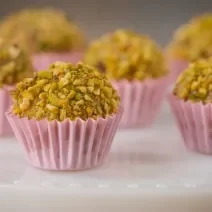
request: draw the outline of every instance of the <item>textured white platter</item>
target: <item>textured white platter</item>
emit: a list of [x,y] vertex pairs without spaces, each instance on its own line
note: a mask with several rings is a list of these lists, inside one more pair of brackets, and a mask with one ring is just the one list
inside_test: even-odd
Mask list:
[[108,159],[103,166],[89,171],[75,172],[48,172],[32,168],[28,165],[23,156],[22,151],[17,143],[15,138],[10,138],[0,139],[0,212],[12,211],[19,212],[48,212],[59,211],[64,212],[69,211],[86,212],[127,211],[132,212],[136,211],[149,212],[212,212],[212,156],[206,156],[187,151],[184,146],[181,138],[170,115],[169,108],[165,106],[155,125],[150,129],[119,131],[116,136]]

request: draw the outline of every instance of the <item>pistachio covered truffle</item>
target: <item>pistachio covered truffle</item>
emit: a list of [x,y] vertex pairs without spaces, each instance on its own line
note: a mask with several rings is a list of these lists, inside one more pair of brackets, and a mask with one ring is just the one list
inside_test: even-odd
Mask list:
[[2,39],[0,39],[0,87],[2,87],[5,85],[12,85],[20,81],[24,78],[27,77],[31,77],[33,74],[33,69],[30,58],[29,57],[27,53],[16,44],[14,43],[8,43],[6,42]]
[[200,59],[195,62],[190,64],[187,70],[184,71],[179,77],[173,92],[175,93],[173,94],[184,100],[189,100],[193,102],[197,102],[201,101],[203,103],[212,103],[212,58],[208,58],[210,59]]
[[8,40],[17,41],[24,47],[31,52],[65,52],[69,51],[78,50],[82,48],[84,44],[84,40],[83,35],[79,28],[72,22],[68,19],[64,13],[59,10],[48,8],[42,9],[29,9],[23,10],[5,18],[0,25],[0,35],[8,39]]
[[12,110],[14,114],[20,117],[27,117],[30,119],[34,118],[38,120],[45,119],[62,121],[66,119],[74,120],[78,118],[85,120],[89,118],[97,119],[99,116],[104,118],[107,116],[117,112],[119,104],[119,97],[109,81],[97,71],[93,68],[80,62],[75,66],[69,63],[57,62],[50,66],[49,70],[38,72],[34,78],[27,78],[18,84],[16,89],[11,92],[14,100],[14,104]]
[[158,78],[163,76],[167,74],[167,70],[165,66],[165,62],[162,53],[160,49],[155,42],[151,40],[148,36],[136,34],[135,32],[128,30],[118,30],[114,32],[109,34],[108,34],[93,42],[86,52],[84,60],[85,62],[98,68],[101,72],[105,72],[108,78],[117,80],[126,79],[130,81],[133,80],[137,80],[142,81],[148,78]]
[[170,44],[167,49],[167,51],[170,56],[182,59],[191,61],[200,58],[207,58],[212,56],[212,14],[203,14],[202,16],[196,17],[192,19],[186,24],[179,28],[176,32],[173,37],[173,41]]

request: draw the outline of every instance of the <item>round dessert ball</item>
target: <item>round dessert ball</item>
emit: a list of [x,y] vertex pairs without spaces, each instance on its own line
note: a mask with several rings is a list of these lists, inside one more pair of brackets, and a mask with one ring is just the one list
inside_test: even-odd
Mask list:
[[119,96],[105,76],[103,76],[95,69],[82,63],[78,63],[75,67],[71,63],[57,62],[49,66],[49,70],[38,72],[34,78],[27,78],[18,84],[16,89],[11,92],[14,100],[14,104],[12,110],[14,114],[20,117],[27,117],[30,119],[34,118],[38,120],[45,119],[62,121],[66,119],[74,120],[78,118],[85,120],[89,118],[96,119],[99,117],[105,118],[107,116],[117,112],[119,105]]
[[178,97],[186,101],[189,100],[193,102],[212,103],[212,58],[208,58],[210,59],[200,59],[190,64],[188,68],[180,75],[175,86],[173,93]]
[[109,79],[113,79],[117,80],[126,79],[130,81],[135,80],[142,81],[146,79],[152,79],[159,78],[167,74],[167,70],[165,64],[162,52],[155,42],[145,35],[141,35],[129,30],[118,30],[101,37],[92,43],[85,54],[84,61],[89,64],[98,68],[99,70],[107,75]]
[[207,58],[212,56],[212,13],[210,14],[204,14],[200,16],[196,17],[192,19],[186,24],[185,24],[178,29],[174,35],[173,38],[172,42],[170,44],[167,49],[169,55],[173,56],[177,58],[187,60],[185,61],[190,61],[195,60],[199,58]]
[[59,10],[48,8],[42,9],[29,9],[23,10],[5,18],[0,25],[0,35],[8,39],[8,40],[17,41],[24,47],[31,52],[35,53],[40,52],[64,52],[81,49],[84,45],[84,39],[82,33],[75,23],[70,21],[67,17],[66,14]]
[[0,87],[2,87],[5,85],[13,85],[20,81],[24,78],[33,76],[33,69],[31,61],[29,55],[15,43],[8,43],[4,40],[0,38]]

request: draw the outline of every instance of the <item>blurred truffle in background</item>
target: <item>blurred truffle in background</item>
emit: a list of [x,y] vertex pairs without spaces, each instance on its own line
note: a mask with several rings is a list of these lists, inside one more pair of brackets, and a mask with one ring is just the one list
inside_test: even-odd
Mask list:
[[202,58],[206,59],[212,56],[212,13],[207,13],[193,18],[187,23],[183,25],[178,29],[176,31],[173,36],[171,43],[168,45],[166,53],[169,66],[175,78],[187,67],[189,62]]
[[9,136],[13,135],[13,132],[4,113],[8,110],[12,103],[12,99],[10,95],[9,94],[10,90],[19,82],[25,78],[34,76],[33,75],[33,68],[30,57],[27,52],[18,46],[17,44],[6,41],[5,40],[1,38],[0,41],[0,103],[1,101],[0,108],[0,135],[3,136]]
[[106,34],[92,43],[86,52],[84,60],[89,64],[99,68],[99,70],[105,72],[107,76],[111,79],[119,80],[126,79],[130,81],[135,80],[142,81],[149,78],[159,78],[167,74],[167,71],[161,49],[157,45],[155,42],[145,35],[140,35],[130,30],[116,30],[115,32]]
[[168,73],[162,51],[158,45],[147,35],[139,34],[130,30],[120,29],[99,38],[90,45],[84,55],[84,61],[90,65],[97,67],[97,69],[107,75],[119,92],[124,109],[124,114],[121,123],[121,127],[138,127],[146,125],[153,121],[162,101],[164,92],[165,92],[168,82]]
[[21,48],[15,43],[12,43],[8,42],[1,38],[0,41],[0,87],[2,87],[5,85],[14,85],[26,77],[32,77],[33,75],[33,68],[29,55]]
[[64,12],[60,10],[51,8],[44,8],[40,9],[25,9],[15,13],[8,16],[3,19],[0,25],[0,36],[13,42],[19,43],[28,52],[33,55],[33,61],[36,69],[38,70],[48,68],[49,64],[57,60],[71,62],[75,63],[79,61],[82,54],[83,49],[85,46],[85,39],[83,33],[75,23],[69,20]]

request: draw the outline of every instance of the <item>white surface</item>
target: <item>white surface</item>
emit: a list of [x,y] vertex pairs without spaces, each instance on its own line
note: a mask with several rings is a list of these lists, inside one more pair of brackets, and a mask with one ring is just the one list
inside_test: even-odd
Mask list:
[[70,211],[85,212],[124,211],[135,212],[133,211],[151,212],[155,211],[160,212],[212,212],[212,157],[189,152],[185,148],[182,141],[166,107],[163,111],[154,127],[151,129],[119,131],[115,138],[113,147],[108,159],[102,167],[90,171],[74,172],[48,172],[35,169],[29,166],[26,162],[19,146],[14,138],[0,140],[0,211],[4,212],[11,211],[22,212],[47,211],[59,211],[63,212]]

